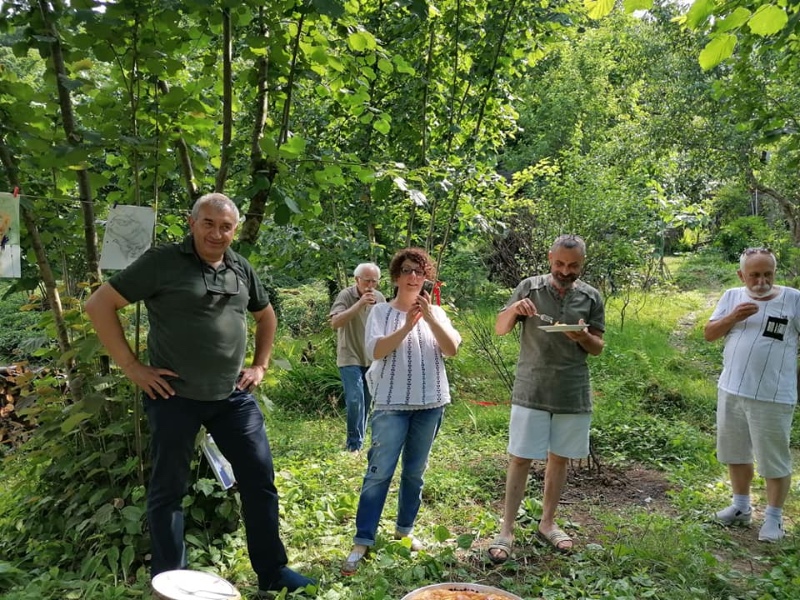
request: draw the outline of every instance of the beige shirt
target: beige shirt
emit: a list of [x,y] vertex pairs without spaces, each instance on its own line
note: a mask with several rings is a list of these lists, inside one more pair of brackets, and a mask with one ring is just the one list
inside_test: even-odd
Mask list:
[[[337,367],[348,366],[369,366],[372,362],[365,349],[365,326],[372,307],[367,305],[342,327],[337,330]],[[330,310],[329,316],[333,316],[348,309],[358,302],[359,296],[357,286],[353,285],[343,290],[339,293]],[[376,303],[385,302],[385,297],[375,289]]]

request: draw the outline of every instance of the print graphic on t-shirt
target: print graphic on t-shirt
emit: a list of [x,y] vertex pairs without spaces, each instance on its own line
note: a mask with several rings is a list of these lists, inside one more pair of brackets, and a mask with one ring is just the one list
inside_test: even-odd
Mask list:
[[767,322],[763,335],[763,336],[783,341],[785,332],[788,324],[788,319],[786,318],[775,317],[769,316]]

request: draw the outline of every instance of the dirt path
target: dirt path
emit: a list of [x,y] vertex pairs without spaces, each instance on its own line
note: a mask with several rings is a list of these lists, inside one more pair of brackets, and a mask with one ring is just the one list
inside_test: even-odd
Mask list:
[[686,349],[686,339],[688,332],[694,328],[701,314],[705,312],[716,304],[720,296],[719,292],[713,292],[705,295],[702,307],[688,313],[679,319],[669,339],[670,344],[677,349],[681,351]]

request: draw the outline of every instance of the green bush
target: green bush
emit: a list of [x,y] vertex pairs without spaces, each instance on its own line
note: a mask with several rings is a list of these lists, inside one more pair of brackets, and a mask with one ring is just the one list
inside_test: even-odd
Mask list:
[[775,238],[772,230],[763,218],[757,216],[739,217],[722,228],[713,243],[714,247],[720,250],[728,261],[737,261],[744,248],[770,246],[770,241]]
[[37,326],[41,316],[41,312],[20,310],[28,300],[22,294],[15,294],[7,298],[0,300],[0,363],[5,363],[29,359],[32,355],[24,349],[29,339],[37,336]]
[[483,258],[476,249],[469,247],[454,248],[446,257],[441,266],[438,278],[442,281],[441,295],[443,303],[452,303],[461,308],[473,308],[479,305],[490,305],[497,309],[502,306],[510,294],[510,291],[488,280],[489,274]]
[[[682,291],[713,289],[717,290],[721,287],[729,287],[737,285],[739,281],[736,274],[736,268],[720,250],[708,250],[696,254],[688,255],[680,263],[673,273],[673,283]],[[740,247],[736,255],[736,261],[741,250]]]
[[307,340],[277,340],[275,351],[275,365],[280,368],[273,372],[278,379],[267,392],[270,400],[277,406],[290,411],[311,415],[335,414],[339,407],[343,407],[343,389],[336,361],[336,337],[329,328],[323,334]]
[[324,282],[314,282],[291,289],[279,289],[280,302],[279,326],[286,327],[293,337],[299,337],[319,333],[328,327],[328,315],[331,303]]
[[283,373],[278,384],[270,394],[270,399],[281,408],[307,414],[334,414],[343,404],[343,389],[338,369],[334,363],[323,364],[298,364]]

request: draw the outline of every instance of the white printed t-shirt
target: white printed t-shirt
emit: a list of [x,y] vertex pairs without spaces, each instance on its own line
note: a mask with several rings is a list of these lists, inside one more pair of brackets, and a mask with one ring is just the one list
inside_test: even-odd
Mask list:
[[738,304],[746,302],[755,302],[759,308],[757,313],[746,319],[735,324],[725,337],[723,356],[723,370],[718,383],[719,388],[729,393],[756,400],[794,405],[797,401],[797,365],[798,337],[800,333],[800,290],[781,286],[776,297],[767,301],[751,300],[743,286],[725,291],[709,321],[717,320],[731,313]]

